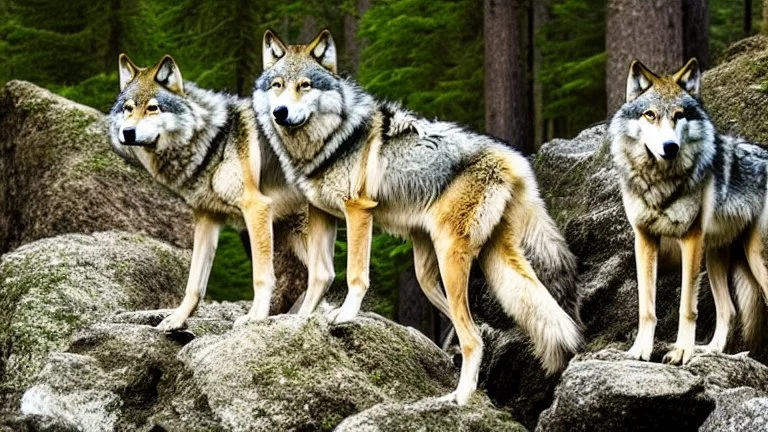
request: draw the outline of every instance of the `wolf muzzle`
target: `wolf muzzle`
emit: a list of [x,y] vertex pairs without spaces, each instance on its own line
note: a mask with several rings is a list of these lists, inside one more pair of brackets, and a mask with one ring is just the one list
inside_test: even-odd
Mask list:
[[140,142],[136,141],[136,127],[127,127],[122,130],[123,140],[122,144],[128,146],[153,147],[157,145],[157,140],[150,142]]
[[679,145],[675,142],[671,141],[663,142],[663,153],[662,158],[666,160],[670,160],[675,159],[679,151]]

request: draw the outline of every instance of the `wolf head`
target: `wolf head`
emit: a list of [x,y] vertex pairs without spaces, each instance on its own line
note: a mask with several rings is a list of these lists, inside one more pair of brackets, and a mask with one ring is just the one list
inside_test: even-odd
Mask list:
[[148,68],[137,67],[124,53],[119,58],[119,69],[120,93],[110,113],[111,126],[110,130],[115,148],[120,151],[120,146],[138,146],[150,149],[154,149],[162,146],[162,137],[182,133],[187,126],[180,121],[180,115],[191,110],[184,98],[184,86],[179,68],[171,57],[166,55],[155,66]]
[[615,115],[611,123],[611,131],[614,136],[622,136],[629,139],[628,145],[644,146],[644,150],[656,160],[672,161],[685,152],[685,146],[704,140],[712,138],[713,131],[710,123],[698,100],[701,75],[696,58],[692,58],[680,69],[672,75],[661,76],[651,71],[636,59],[632,62],[629,69],[626,92],[626,102]]
[[329,31],[324,29],[313,41],[306,45],[286,45],[271,31],[267,30],[264,35],[263,44],[263,64],[265,71],[256,82],[256,92],[265,93],[273,123],[285,130],[293,131],[307,127],[311,123],[327,125],[338,124],[343,108],[339,79],[336,75],[337,69],[336,47]]

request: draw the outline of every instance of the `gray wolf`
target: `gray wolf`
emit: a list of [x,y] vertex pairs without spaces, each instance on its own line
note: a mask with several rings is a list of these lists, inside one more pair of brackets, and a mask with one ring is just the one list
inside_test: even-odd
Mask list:
[[[338,324],[355,318],[368,287],[372,225],[375,220],[383,229],[412,241],[417,279],[427,298],[454,323],[464,359],[457,389],[444,398],[464,405],[476,387],[483,344],[468,307],[467,292],[470,266],[476,258],[501,305],[531,336],[534,351],[548,373],[559,371],[581,342],[578,313],[575,260],[541,200],[532,169],[525,157],[496,139],[471,132],[451,123],[424,119],[395,104],[379,102],[352,81],[338,76],[335,43],[326,29],[307,45],[285,45],[271,30],[265,33],[263,43],[264,72],[255,83],[253,103],[260,132],[268,139],[279,160],[289,183],[297,184],[312,205],[346,221],[348,245],[347,279],[349,291],[341,307],[331,312],[331,319]],[[570,310],[571,316],[558,304],[558,300]],[[550,283],[547,288],[539,277]]]
[[129,161],[140,164],[158,181],[184,198],[194,212],[195,228],[191,265],[185,296],[180,306],[157,326],[166,331],[181,329],[204,295],[217,244],[220,227],[226,223],[247,228],[252,251],[254,299],[250,312],[236,321],[236,325],[268,316],[271,293],[274,286],[272,219],[289,219],[295,227],[288,240],[297,256],[305,263],[311,263],[310,280],[321,285],[313,290],[324,291],[333,280],[333,239],[308,251],[307,203],[299,190],[287,183],[276,157],[269,146],[258,138],[250,100],[201,89],[190,82],[184,82],[177,64],[169,55],[152,67],[140,69],[123,53],[119,58],[120,93],[109,115],[109,133],[114,150]]
[[695,328],[697,315],[698,275],[704,257],[716,308],[716,329],[710,343],[702,350],[720,352],[724,349],[735,310],[729,293],[728,280],[732,281],[740,308],[744,334],[747,340],[754,340],[760,331],[759,320],[768,285],[768,273],[761,258],[762,238],[766,220],[766,153],[758,147],[729,136],[718,134],[699,100],[700,72],[696,59],[692,59],[673,75],[659,76],[637,61],[631,62],[627,83],[626,102],[613,117],[609,129],[613,161],[619,173],[624,208],[635,235],[635,247],[639,300],[639,326],[635,342],[628,352],[632,357],[649,360],[652,351],[655,327],[655,287],[659,251],[663,239],[679,243],[682,268],[682,280],[678,336],[673,348],[664,357],[662,361],[675,364],[688,363],[695,349]]

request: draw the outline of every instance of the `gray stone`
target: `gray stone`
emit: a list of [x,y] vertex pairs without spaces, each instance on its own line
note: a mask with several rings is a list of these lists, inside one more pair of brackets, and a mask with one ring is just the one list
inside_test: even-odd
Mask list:
[[0,175],[5,185],[0,191],[0,253],[38,239],[69,233],[89,233],[114,229],[145,234],[167,241],[179,247],[192,247],[192,214],[183,201],[158,184],[141,168],[128,165],[111,150],[107,133],[105,116],[95,109],[77,104],[30,83],[21,81],[9,81],[0,91]]
[[749,387],[742,387],[724,391],[716,398],[716,408],[709,416],[699,430],[701,432],[747,432],[768,430],[768,399],[765,392],[761,392]]
[[461,407],[443,402],[433,398],[424,399],[414,403],[386,403],[378,404],[366,410],[345,419],[334,431],[339,432],[393,432],[422,431],[501,432],[515,432],[526,431],[525,427],[514,421],[511,415],[497,409],[483,396],[475,394],[467,406]]
[[0,380],[7,396],[3,401],[5,410],[17,408],[18,395],[32,383],[50,353],[66,349],[71,335],[81,328],[118,311],[174,306],[180,301],[189,263],[189,252],[175,248],[165,243],[138,235],[115,231],[91,234],[72,234],[36,241],[4,255],[0,261],[0,340]]
[[229,323],[241,306],[226,303],[202,306],[198,317],[190,319],[189,332],[163,334],[151,326],[164,311],[144,311],[123,313],[79,331],[66,351],[52,355],[34,385],[24,395],[22,405],[25,422],[35,421],[39,431],[70,427],[85,431],[108,430],[148,430],[156,426],[170,431],[205,430],[251,431],[332,430],[347,417],[354,416],[344,427],[348,431],[363,423],[390,430],[388,420],[398,411],[401,428],[423,425],[426,430],[459,430],[524,430],[509,414],[496,410],[482,394],[477,394],[466,408],[433,400],[455,388],[458,373],[447,355],[420,333],[369,313],[348,324],[330,325],[322,313],[306,318],[284,314],[230,330],[209,324],[218,321]]
[[584,354],[573,360],[563,374],[555,392],[555,398],[552,406],[542,413],[536,430],[547,431],[681,430],[697,430],[715,408],[716,400],[729,389],[746,386],[765,391],[768,386],[768,367],[744,355],[703,354],[694,356],[689,364],[682,367],[628,359],[622,351],[608,349],[594,353]]

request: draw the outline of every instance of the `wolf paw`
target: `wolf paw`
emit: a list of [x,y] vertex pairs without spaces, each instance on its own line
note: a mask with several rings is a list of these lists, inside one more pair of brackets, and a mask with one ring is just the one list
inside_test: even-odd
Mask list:
[[667,353],[662,359],[662,363],[666,364],[681,365],[687,364],[690,360],[692,356],[694,349],[687,349],[679,347],[675,347]]
[[653,347],[642,346],[638,344],[634,344],[627,352],[627,355],[637,360],[642,360],[646,361],[650,360],[651,355]]
[[357,315],[358,311],[350,308],[346,308],[342,306],[331,311],[328,316],[329,321],[334,324],[339,324],[349,322],[353,320]]
[[240,327],[250,322],[256,321],[257,319],[250,314],[246,314],[237,318],[234,322],[233,327]]
[[463,406],[467,404],[472,393],[461,393],[457,390],[438,398],[438,402],[450,403],[454,403],[460,406]]
[[156,328],[161,331],[166,332],[170,332],[186,328],[186,319],[187,317],[175,310],[171,315],[168,316],[159,323]]

